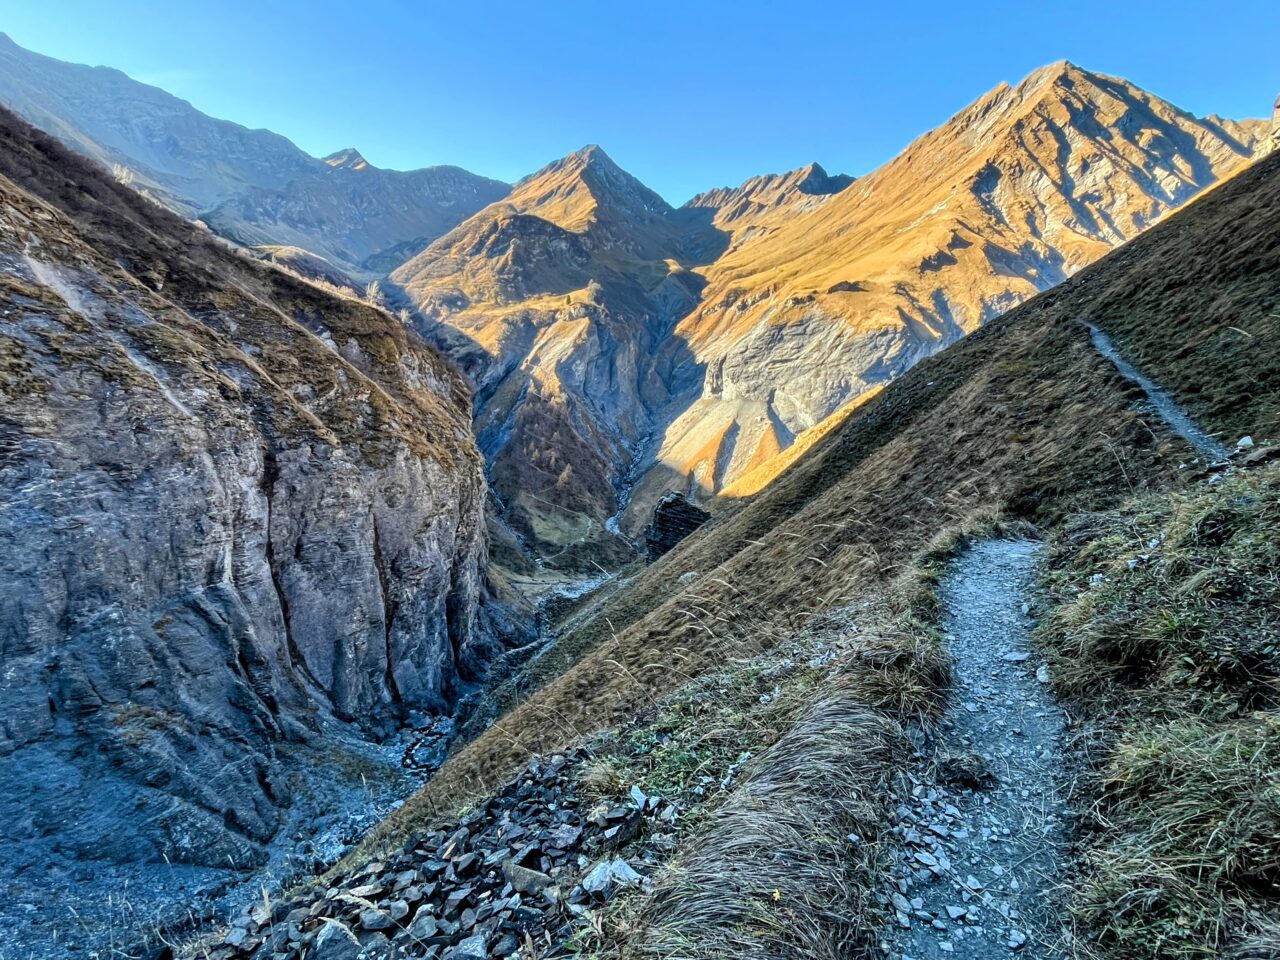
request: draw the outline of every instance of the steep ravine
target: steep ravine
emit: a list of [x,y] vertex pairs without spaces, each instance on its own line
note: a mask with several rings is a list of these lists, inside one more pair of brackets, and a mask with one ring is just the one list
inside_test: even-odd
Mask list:
[[469,391],[444,360],[381,310],[335,298],[244,258],[140,197],[11,115],[0,111],[0,578],[0,884],[0,922],[12,933],[4,952],[48,958],[114,948],[203,911],[236,884],[272,884],[334,857],[416,783],[399,768],[401,724],[445,712],[519,631],[488,601],[482,463],[471,434]]

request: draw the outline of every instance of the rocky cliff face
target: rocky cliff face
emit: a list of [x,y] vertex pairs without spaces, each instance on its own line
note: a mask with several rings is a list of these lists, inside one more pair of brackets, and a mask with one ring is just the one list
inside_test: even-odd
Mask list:
[[5,821],[0,862],[17,871],[73,860],[245,867],[260,863],[292,797],[286,747],[312,741],[320,730],[378,733],[412,709],[442,710],[493,653],[494,640],[477,624],[484,564],[482,463],[469,432],[469,393],[443,360],[383,312],[330,296],[234,252],[126,189],[5,111],[0,126],[0,613],[0,811]]

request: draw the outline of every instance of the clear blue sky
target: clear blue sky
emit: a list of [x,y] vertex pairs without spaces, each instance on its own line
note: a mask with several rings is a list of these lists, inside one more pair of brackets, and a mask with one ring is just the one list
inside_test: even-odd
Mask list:
[[189,100],[206,113],[282,133],[315,155],[355,145],[375,164],[399,169],[449,162],[509,181],[589,142],[599,143],[621,164],[676,204],[699,190],[819,161],[831,172],[866,173],[1001,80],[1015,81],[1041,64],[1065,58],[1092,70],[1121,75],[1199,115],[1266,116],[1280,85],[1280,2],[1071,2],[834,3],[583,0],[454,0],[219,0],[0,0],[0,27],[22,45],[65,60],[110,65]]

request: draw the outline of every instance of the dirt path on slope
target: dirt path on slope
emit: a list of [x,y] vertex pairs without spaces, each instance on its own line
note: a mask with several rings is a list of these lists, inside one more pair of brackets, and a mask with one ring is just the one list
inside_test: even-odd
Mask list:
[[1065,926],[1055,910],[1054,888],[1059,881],[1065,848],[1067,778],[1062,751],[1067,719],[1052,697],[1045,672],[1032,649],[1027,601],[1034,582],[1037,545],[1026,541],[990,540],[973,544],[954,561],[939,590],[945,613],[942,627],[954,662],[955,684],[952,703],[939,730],[927,740],[920,735],[917,767],[899,783],[895,830],[902,840],[885,897],[892,919],[882,935],[882,946],[890,960],[1009,957],[1060,958],[1068,956]]
[[1203,430],[1173,399],[1169,394],[1140,372],[1122,357],[1106,333],[1096,326],[1090,323],[1088,327],[1095,347],[1121,374],[1141,387],[1153,409],[1175,433],[1182,437],[1211,462],[1225,461],[1231,452],[1226,446]]

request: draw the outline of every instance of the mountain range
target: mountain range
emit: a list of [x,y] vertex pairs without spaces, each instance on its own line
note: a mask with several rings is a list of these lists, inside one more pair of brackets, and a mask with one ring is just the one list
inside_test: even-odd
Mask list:
[[1066,278],[1250,161],[1265,124],[1197,118],[1121,80],[1092,74],[1064,61],[1039,70],[1014,87],[1000,86],[863,178],[832,177],[816,165],[701,195],[673,210],[592,146],[523,180],[508,198],[471,217],[390,275],[428,334],[469,360],[480,390],[478,431],[507,518],[540,555],[561,558],[640,535],[658,498],[676,488],[697,498],[753,492],[788,465],[787,448],[812,442],[872,391],[995,316]]
[[461,365],[476,385],[475,426],[500,516],[532,557],[556,567],[587,570],[627,559],[660,496],[677,489],[696,499],[751,494],[786,466],[880,386],[1000,313],[1065,279],[1248,163],[1266,145],[1267,123],[1196,117],[1129,83],[1060,61],[991,91],[866,176],[831,175],[818,164],[706,192],[675,209],[592,145],[509,186],[447,166],[404,172],[373,169],[354,148],[317,160],[276,135],[208,118],[186,103],[111,70],[65,64],[24,51],[6,38],[0,40],[0,99],[142,192],[300,274],[346,291],[370,291]]
[[376,171],[353,149],[314,159],[276,135],[215,120],[118,72],[57,63],[0,40],[0,97],[46,128],[0,110],[0,902],[1,955],[38,960],[99,956],[263,960],[544,955],[830,958],[876,954],[892,937],[927,937],[913,955],[1053,953],[1061,942],[1107,960],[1274,956],[1280,909],[1276,888],[1280,569],[1280,155],[1280,114],[1268,123],[1195,117],[1126,82],[1059,62],[991,92],[858,179],[813,165],[702,193],[676,208],[590,145],[509,186],[455,170]]

